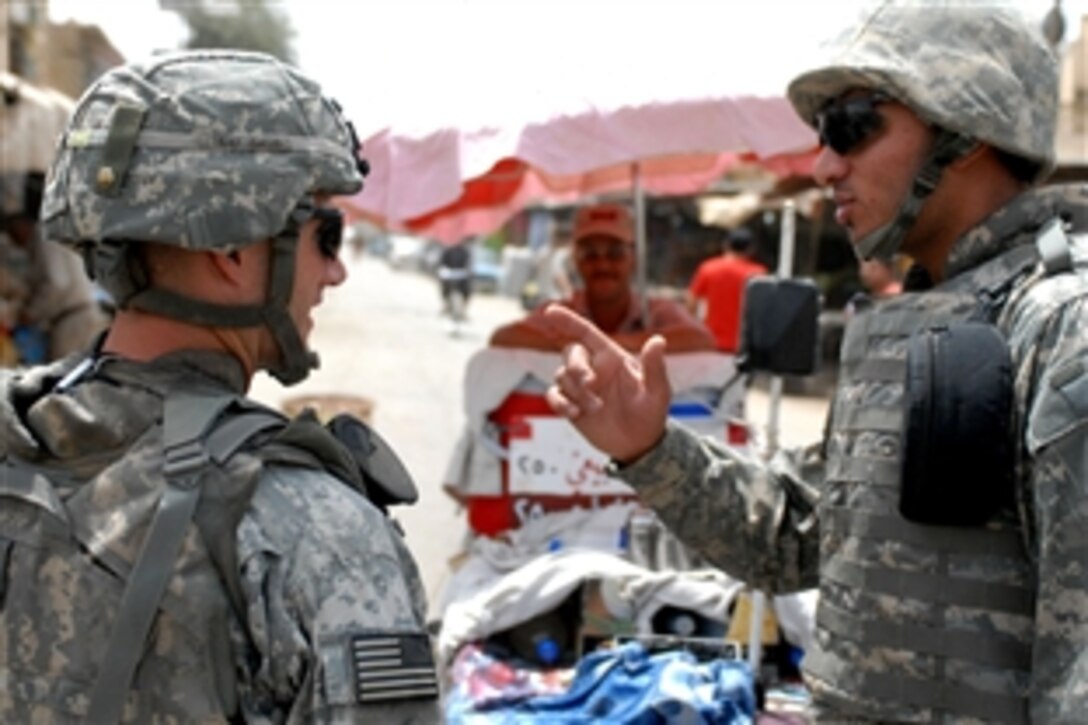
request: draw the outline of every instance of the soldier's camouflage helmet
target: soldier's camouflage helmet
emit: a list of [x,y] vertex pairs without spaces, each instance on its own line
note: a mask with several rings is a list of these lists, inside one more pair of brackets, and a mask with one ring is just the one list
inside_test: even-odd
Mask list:
[[[80,249],[91,273],[123,309],[134,308],[196,324],[220,327],[267,327],[280,351],[280,360],[268,370],[287,385],[302,380],[317,363],[317,355],[308,349],[288,310],[294,283],[296,249],[302,224],[323,213],[316,208],[316,195],[343,195],[359,191],[366,168],[354,130],[315,82],[269,55],[237,51],[193,51],[176,53],[113,69],[92,85],[76,105],[49,175],[40,214],[47,237]],[[197,251],[229,251],[270,238],[272,242],[268,292],[262,304],[236,305],[216,304],[155,286],[140,256],[132,248],[152,242]]]
[[169,54],[111,70],[90,87],[76,105],[51,171],[41,213],[47,237],[73,245],[110,239],[162,243],[194,249],[233,249],[281,233],[298,201],[313,193],[348,194],[360,190],[362,183],[354,132],[315,82],[268,55],[235,51],[197,51]]
[[828,46],[826,63],[795,78],[787,93],[798,114],[812,126],[817,112],[828,101],[853,88],[877,88],[912,108],[921,118],[937,126],[989,144],[1040,165],[1039,179],[1054,168],[1054,134],[1057,116],[1058,82],[1056,59],[1039,30],[1026,23],[1015,11],[992,6],[911,3],[902,5],[882,5],[856,26],[847,30]]

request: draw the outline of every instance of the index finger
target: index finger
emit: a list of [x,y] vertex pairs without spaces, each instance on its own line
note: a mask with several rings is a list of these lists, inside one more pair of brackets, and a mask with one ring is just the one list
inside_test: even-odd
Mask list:
[[623,351],[620,347],[591,322],[580,315],[561,305],[552,304],[544,310],[544,318],[552,333],[569,343],[574,342],[581,344],[592,354],[608,351]]

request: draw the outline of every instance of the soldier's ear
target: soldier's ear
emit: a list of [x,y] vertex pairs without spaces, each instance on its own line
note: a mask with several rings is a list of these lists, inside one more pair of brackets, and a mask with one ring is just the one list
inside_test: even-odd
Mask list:
[[205,263],[217,278],[233,286],[249,286],[256,277],[262,280],[267,276],[267,267],[269,254],[268,243],[264,242],[249,245],[232,251],[219,251],[209,250],[199,253],[205,256]]
[[977,143],[972,149],[951,163],[948,168],[958,171],[963,171],[976,164],[982,159],[990,154],[994,153],[993,148],[986,144],[981,143]]
[[239,251],[223,252],[209,250],[200,253],[203,257],[206,265],[210,267],[217,276],[228,282],[237,281],[241,274],[243,265],[242,256]]

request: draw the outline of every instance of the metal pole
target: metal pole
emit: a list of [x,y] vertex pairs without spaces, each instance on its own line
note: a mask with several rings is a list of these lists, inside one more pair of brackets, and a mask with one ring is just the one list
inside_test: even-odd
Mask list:
[[[779,258],[776,276],[781,279],[787,279],[792,276],[795,245],[795,222],[796,212],[794,200],[787,200],[784,204],[781,217]],[[759,678],[761,659],[761,635],[766,604],[764,592],[752,588],[750,623],[748,647],[748,662],[755,678]],[[783,377],[775,374],[770,381],[766,456],[769,460],[778,449],[779,416],[783,385]]]
[[796,211],[794,199],[787,199],[783,205],[780,235],[780,251],[777,276],[783,279],[787,279],[792,277],[795,247],[795,225]]
[[750,603],[748,642],[748,663],[754,677],[757,681],[760,676],[762,650],[761,652],[763,623],[765,607],[765,597],[762,590],[751,588]]
[[634,203],[634,214],[636,229],[636,285],[639,297],[641,317],[645,326],[649,327],[648,281],[647,274],[647,248],[644,192],[642,186],[640,162],[636,161],[632,163],[632,188]]
[[[796,212],[794,200],[786,200],[781,213],[779,256],[776,275],[780,279],[788,279],[792,277],[795,245],[795,222]],[[783,378],[779,375],[774,375],[770,381],[768,418],[767,431],[767,449],[766,454],[768,458],[777,451],[778,443],[780,406],[783,389]]]

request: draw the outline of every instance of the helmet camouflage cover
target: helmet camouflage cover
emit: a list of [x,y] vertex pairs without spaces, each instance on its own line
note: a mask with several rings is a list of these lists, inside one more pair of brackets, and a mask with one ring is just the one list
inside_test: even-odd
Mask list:
[[355,133],[315,82],[269,55],[236,51],[195,51],[160,55],[145,63],[120,66],[106,73],[80,99],[60,143],[43,200],[42,216],[46,237],[74,245],[112,240],[155,242],[198,250],[229,250],[280,234],[297,204],[313,193],[346,194],[357,192],[362,184]]
[[879,89],[912,108],[924,120],[947,130],[978,140],[1040,165],[1039,179],[1046,176],[1054,165],[1054,135],[1057,117],[1058,81],[1056,59],[1040,33],[1012,10],[980,5],[913,3],[897,5],[883,4],[828,45],[825,63],[794,78],[787,92],[800,117],[814,127],[816,113],[828,101],[853,88]]

